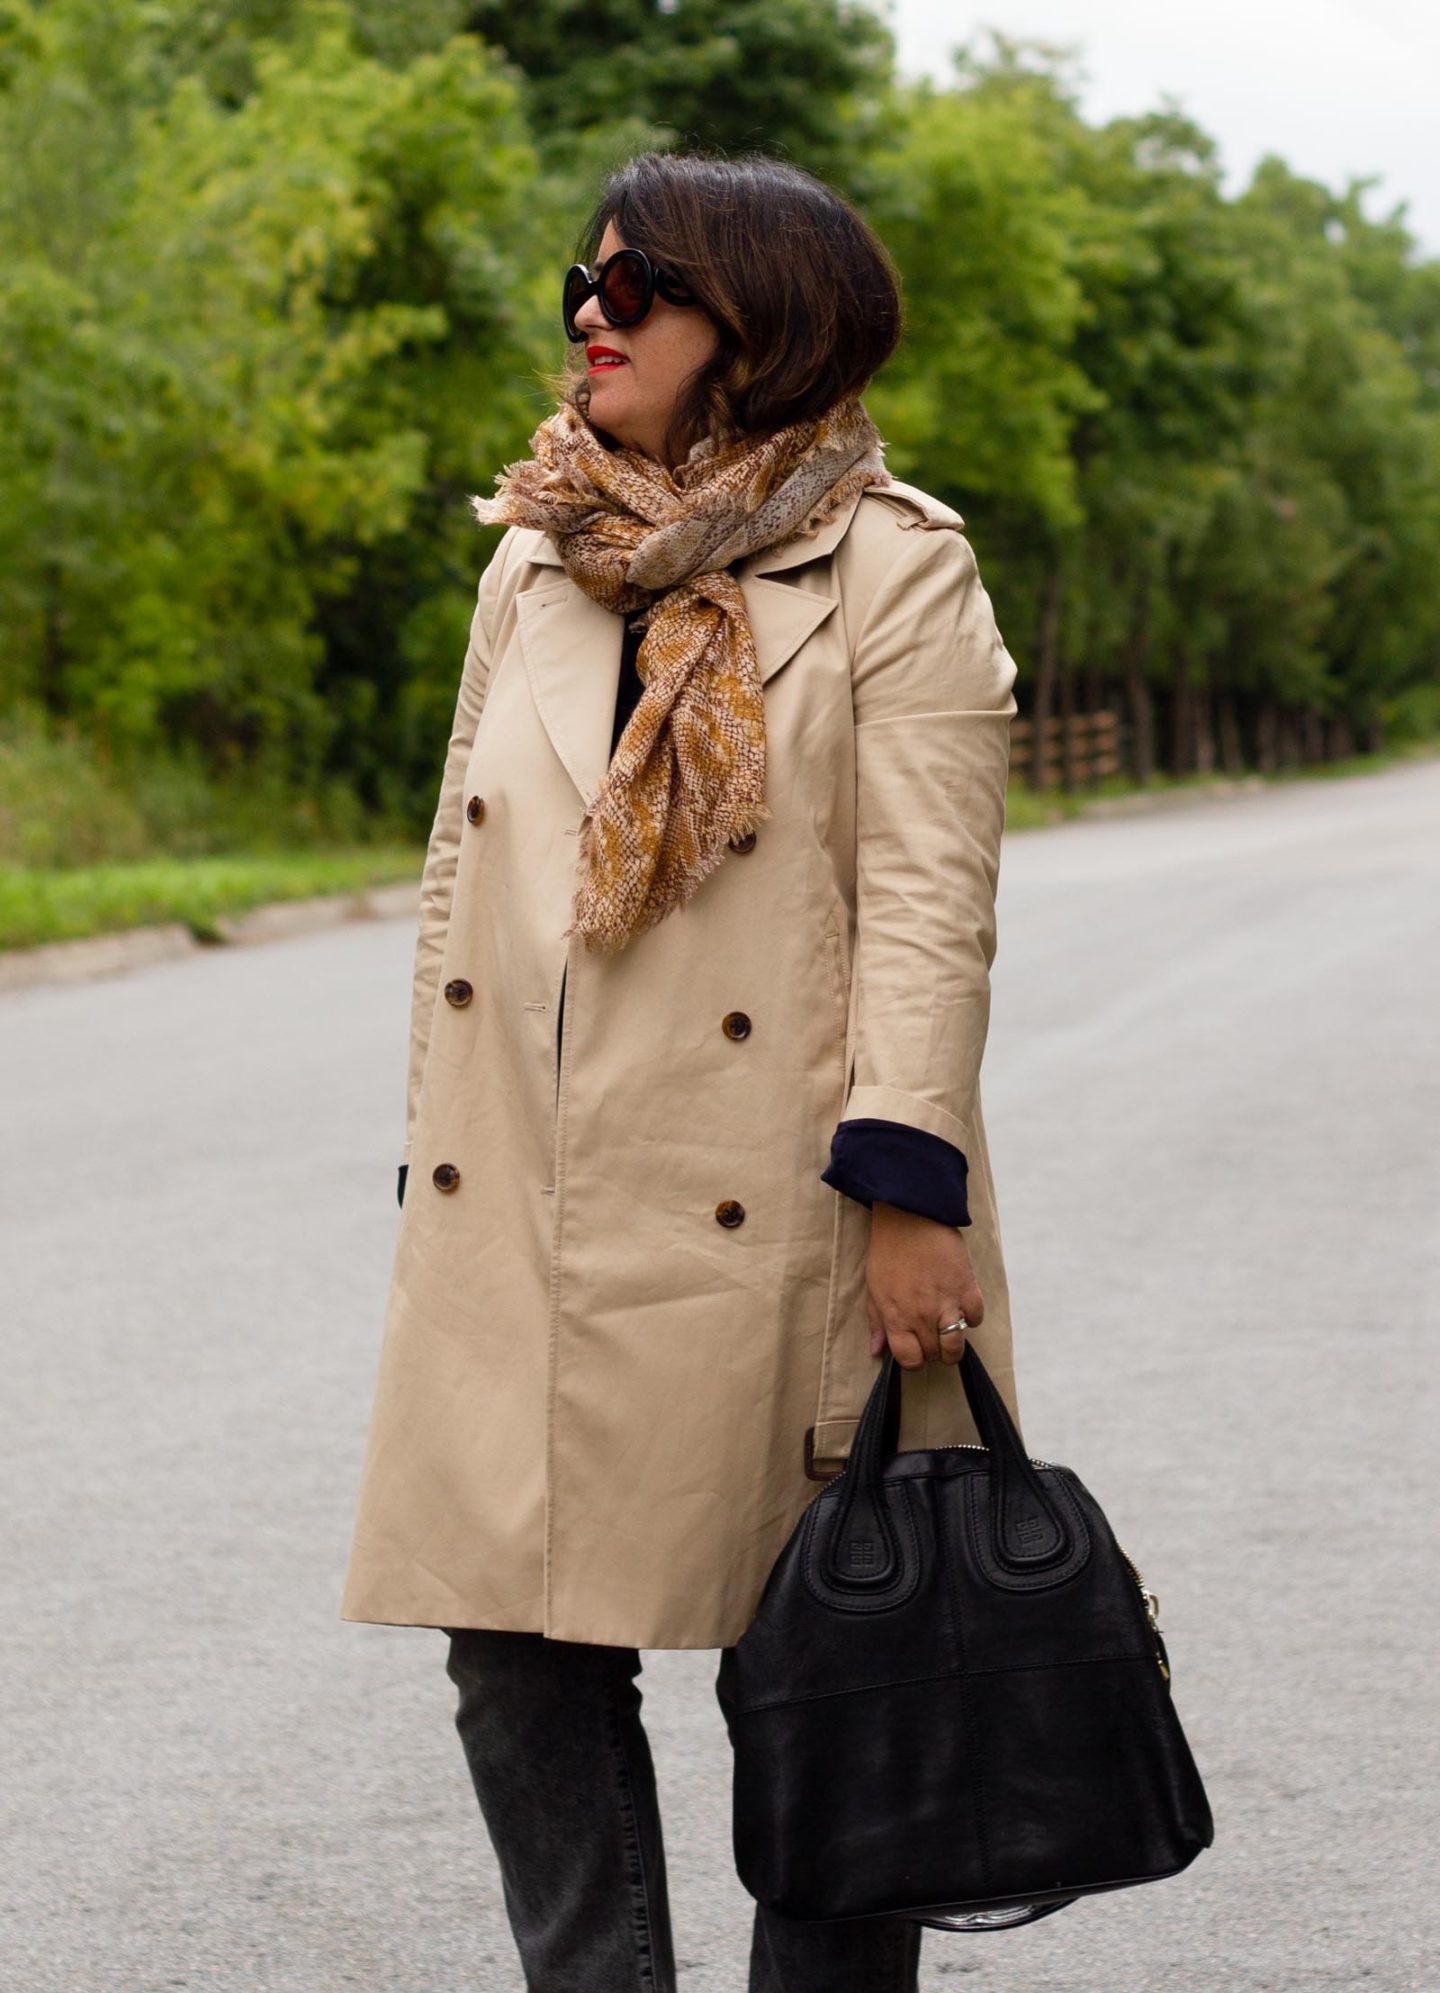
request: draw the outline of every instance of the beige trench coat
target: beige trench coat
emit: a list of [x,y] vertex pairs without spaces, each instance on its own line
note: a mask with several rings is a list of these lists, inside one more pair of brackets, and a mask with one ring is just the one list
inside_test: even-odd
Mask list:
[[[749,1624],[768,1570],[818,1485],[804,1464],[839,1470],[873,1378],[864,1277],[870,1210],[820,1181],[839,1119],[875,1115],[936,1133],[970,1161],[968,1242],[987,1308],[973,1340],[1014,1413],[1007,1283],[980,1100],[1015,674],[956,512],[905,484],[863,494],[823,529],[738,565],[766,691],[768,819],[707,878],[689,903],[607,958],[567,940],[580,821],[607,768],[624,624],[571,583],[547,534],[511,527],[483,574],[421,890],[404,1154],[409,1163],[342,1618],[371,1623],[526,1629],[569,1640],[679,1649],[731,1644]],[[956,1369],[930,1363],[903,1376],[901,1447],[975,1440]],[[738,1010],[752,1021],[743,1038],[721,1027]],[[564,974],[563,1050],[555,1050]]]

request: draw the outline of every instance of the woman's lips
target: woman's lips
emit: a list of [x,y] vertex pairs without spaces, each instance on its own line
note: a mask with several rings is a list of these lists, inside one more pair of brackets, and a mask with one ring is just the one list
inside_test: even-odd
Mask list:
[[595,372],[627,364],[626,358],[610,349],[593,347],[586,350],[590,365],[588,371]]

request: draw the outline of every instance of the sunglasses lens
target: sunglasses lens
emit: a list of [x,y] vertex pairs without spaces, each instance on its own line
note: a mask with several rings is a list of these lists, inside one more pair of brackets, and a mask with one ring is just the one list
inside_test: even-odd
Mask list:
[[638,255],[622,250],[607,265],[601,299],[613,321],[619,323],[633,322],[643,315],[647,304],[646,268]]
[[581,265],[570,267],[564,282],[562,302],[562,314],[567,335],[572,341],[584,336],[575,325],[575,315],[581,307],[590,289],[588,274]]

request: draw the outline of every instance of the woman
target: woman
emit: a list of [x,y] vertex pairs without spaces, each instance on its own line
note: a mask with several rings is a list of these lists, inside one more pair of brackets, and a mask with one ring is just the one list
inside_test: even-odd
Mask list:
[[[887,253],[845,201],[805,172],[775,161],[648,153],[607,181],[565,288],[566,331],[582,351],[557,408],[476,515],[509,526],[482,579],[422,885],[398,1244],[343,1618],[446,1629],[459,1726],[531,1993],[608,1993],[675,1986],[661,1832],[636,1680],[642,1647],[725,1647],[749,1624],[768,1570],[820,1481],[839,1471],[886,1344],[904,1368],[902,1448],[976,1439],[955,1368],[968,1327],[1014,1412],[1005,1272],[979,1098],[1015,673],[954,511],[890,476],[859,394],[900,338],[900,293]],[[899,1919],[805,1925],[756,1909],[750,1993],[914,1993],[921,1926]]]

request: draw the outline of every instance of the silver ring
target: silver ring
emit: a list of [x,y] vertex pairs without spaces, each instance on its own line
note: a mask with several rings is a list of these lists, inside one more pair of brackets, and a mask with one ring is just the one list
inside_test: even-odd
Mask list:
[[954,1322],[940,1326],[938,1333],[942,1335],[957,1330],[964,1330],[969,1327],[968,1320],[962,1313]]

